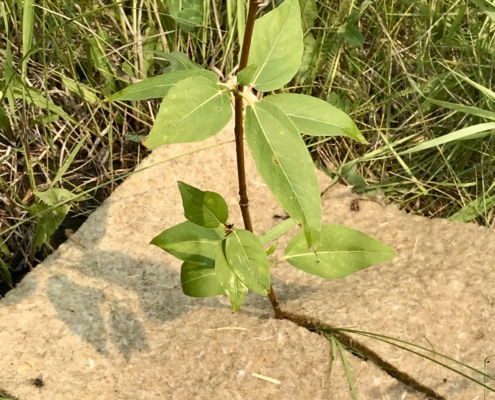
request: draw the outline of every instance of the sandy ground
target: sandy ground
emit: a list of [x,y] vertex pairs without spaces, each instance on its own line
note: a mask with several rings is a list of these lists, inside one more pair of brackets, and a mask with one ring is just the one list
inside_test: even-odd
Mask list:
[[[122,186],[88,219],[81,229],[0,302],[0,389],[22,400],[41,399],[323,399],[352,399],[341,358],[332,359],[332,346],[326,338],[289,322],[274,320],[268,299],[250,293],[243,309],[232,316],[226,296],[207,299],[193,299],[182,295],[179,278],[180,262],[148,243],[164,229],[184,220],[177,180],[222,194],[229,204],[232,222],[242,227],[238,206],[234,138],[230,126],[219,135],[202,143],[170,146],[156,150]],[[323,196],[324,222],[339,223],[361,230],[398,250],[396,259],[340,280],[326,281],[280,263],[273,268],[273,285],[285,310],[315,318],[326,324],[390,336],[422,346],[432,358],[454,368],[461,368],[439,354],[445,354],[490,374],[490,356],[495,355],[493,311],[495,298],[494,281],[495,239],[491,230],[471,225],[409,216],[393,207],[362,200],[359,213],[350,209],[354,196],[348,188],[337,186]],[[355,334],[353,341],[376,352],[380,357],[446,399],[493,399],[481,386],[437,364],[373,338]],[[426,399],[398,381],[370,362],[346,353],[359,399]],[[247,164],[253,222],[257,234],[262,234],[279,222],[274,216],[283,214],[255,171],[249,156]],[[481,382],[491,380],[463,367],[463,373]],[[30,384],[30,378],[42,377],[46,385],[39,389]],[[290,238],[289,234],[280,240],[280,253]],[[328,179],[319,174],[322,189],[328,186]]]

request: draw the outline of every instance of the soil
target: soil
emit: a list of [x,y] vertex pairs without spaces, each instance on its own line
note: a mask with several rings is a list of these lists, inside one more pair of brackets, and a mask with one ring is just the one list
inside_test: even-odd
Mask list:
[[[69,242],[64,243],[0,302],[0,388],[23,400],[42,399],[67,400],[85,398],[126,399],[189,399],[200,398],[231,399],[352,399],[341,357],[333,357],[332,344],[327,338],[286,320],[275,320],[267,298],[250,293],[242,310],[233,315],[225,296],[199,300],[183,296],[180,285],[180,262],[149,243],[159,232],[184,220],[177,180],[223,194],[231,211],[229,221],[242,226],[239,213],[232,125],[223,133],[205,142],[159,148],[139,166],[139,171],[120,186],[106,202],[93,213]],[[348,187],[335,186],[323,196],[324,222],[343,224],[361,230],[395,248],[399,255],[393,260],[336,281],[326,281],[281,263],[272,268],[272,283],[285,312],[305,317],[323,326],[341,327],[387,335],[434,350],[432,358],[455,367],[452,361],[440,358],[443,353],[483,371],[485,357],[495,353],[493,311],[495,289],[487,283],[494,279],[495,238],[492,230],[471,225],[416,217],[372,201],[359,201],[359,211],[350,208],[356,198]],[[386,343],[357,333],[345,332],[350,342],[336,335],[344,347],[351,347],[360,358],[345,352],[359,399],[424,399],[428,396],[394,377],[367,354],[367,348],[393,368],[445,399],[483,399],[483,387],[437,364]],[[254,170],[252,159],[246,158],[250,203],[255,233],[260,235],[278,223],[284,214]],[[297,228],[282,238],[274,257],[279,256]],[[490,384],[490,378],[465,369],[465,374]],[[42,376],[45,385],[41,390],[30,384],[31,379]],[[328,178],[319,173],[322,193],[328,187]]]

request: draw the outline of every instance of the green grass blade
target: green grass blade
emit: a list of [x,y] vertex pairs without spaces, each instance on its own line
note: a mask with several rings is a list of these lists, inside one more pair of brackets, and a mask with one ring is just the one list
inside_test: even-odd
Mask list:
[[270,242],[277,239],[283,235],[295,226],[297,225],[293,219],[289,218],[280,223],[260,237],[259,239],[263,246]]
[[341,356],[348,382],[349,386],[352,396],[353,400],[358,400],[357,392],[355,386],[352,374],[352,372],[343,347],[340,343],[339,341],[334,338],[333,339],[335,340]]
[[77,154],[81,148],[84,144],[87,138],[87,136],[83,136],[79,142],[72,151],[67,159],[62,166],[57,172],[57,173],[50,186],[51,187],[53,187],[58,181],[62,179],[63,176],[67,171],[74,160]]
[[34,23],[34,17],[33,0],[24,0],[23,7],[22,32],[23,53],[22,66],[22,79],[25,83],[27,72],[27,66],[29,59],[29,54],[31,51],[33,33]]
[[412,148],[402,152],[398,154],[400,155],[410,154],[432,148],[438,146],[460,140],[479,138],[490,134],[489,130],[495,130],[495,122],[491,122],[487,123],[484,123],[473,126],[467,127],[440,137],[430,140],[424,142]]

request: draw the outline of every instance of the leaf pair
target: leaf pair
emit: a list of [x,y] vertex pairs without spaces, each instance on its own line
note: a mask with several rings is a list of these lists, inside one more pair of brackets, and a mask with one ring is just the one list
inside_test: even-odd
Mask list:
[[269,262],[262,245],[257,237],[249,231],[232,229],[227,223],[228,215],[228,208],[224,199],[217,193],[200,190],[184,183],[179,181],[179,188],[181,193],[184,209],[184,214],[188,221],[166,230],[154,238],[151,243],[161,248],[184,262],[181,268],[181,280],[182,288],[185,294],[194,297],[208,297],[226,293],[229,297],[234,312],[242,305],[249,289],[263,295],[267,294],[270,288]]

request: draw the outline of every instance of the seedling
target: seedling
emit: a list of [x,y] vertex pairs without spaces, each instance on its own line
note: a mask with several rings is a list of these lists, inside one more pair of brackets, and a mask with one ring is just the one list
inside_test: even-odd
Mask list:
[[[261,240],[253,234],[244,165],[244,135],[258,171],[275,198],[291,218],[282,222],[277,234],[271,235],[270,240],[275,239],[297,223],[303,229],[290,240],[282,259],[299,269],[327,279],[338,279],[394,257],[395,250],[359,231],[338,225],[322,225],[320,192],[314,166],[301,135],[326,136],[344,135],[363,143],[367,142],[348,115],[324,101],[310,96],[283,92],[283,88],[299,70],[303,53],[303,37],[300,6],[297,0],[285,0],[280,6],[257,19],[258,2],[250,0],[236,85],[219,82],[216,73],[202,69],[182,56],[181,69],[139,82],[110,97],[109,101],[163,98],[156,120],[145,143],[150,148],[177,143],[202,141],[220,132],[230,121],[234,107],[236,149],[241,210],[245,229],[230,225],[228,205],[220,194],[201,190],[183,182],[179,182],[186,221],[163,232],[154,238],[152,243],[183,261],[181,272],[182,292],[193,297],[206,297],[228,294],[234,313],[241,307],[249,290],[269,297],[277,318],[284,318],[270,281],[270,262],[266,253],[274,252],[274,246],[265,251],[266,237]],[[261,99],[248,95],[244,88],[254,88]]]

